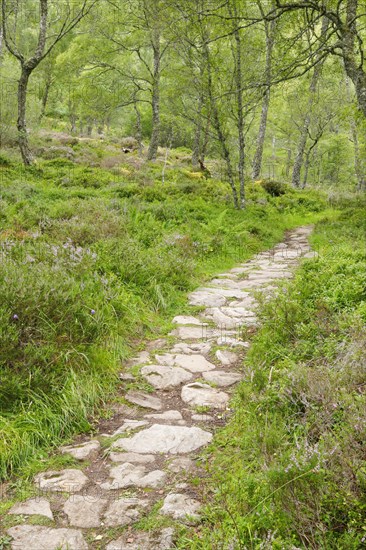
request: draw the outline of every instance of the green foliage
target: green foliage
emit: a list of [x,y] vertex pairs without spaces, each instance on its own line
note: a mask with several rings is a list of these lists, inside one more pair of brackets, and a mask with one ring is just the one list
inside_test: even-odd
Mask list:
[[228,425],[220,432],[209,450],[209,480],[204,488],[209,495],[204,527],[199,534],[186,537],[180,547],[199,548],[268,548],[289,549],[301,547],[332,549],[358,549],[363,547],[365,538],[364,519],[366,509],[364,444],[365,436],[366,405],[364,391],[365,338],[366,266],[364,223],[364,208],[349,208],[336,219],[332,218],[319,223],[312,238],[317,258],[304,261],[293,282],[285,285],[276,299],[262,305],[260,314],[263,325],[256,336],[244,364],[245,377],[232,403],[233,415]]
[[[180,308],[186,292],[194,287],[209,274],[244,259],[281,238],[284,230],[304,221],[312,214],[300,203],[303,193],[293,193],[293,201],[283,214],[278,203],[259,205],[256,200],[265,193],[256,189],[248,193],[251,204],[245,213],[232,209],[227,185],[218,181],[193,181],[178,167],[166,167],[166,184],[150,182],[151,175],[161,174],[162,164],[146,165],[132,175],[105,169],[86,167],[60,158],[40,163],[26,170],[16,163],[3,167],[0,227],[1,277],[0,329],[1,333],[0,368],[1,373],[0,404],[2,440],[0,444],[0,477],[15,470],[43,447],[57,444],[73,432],[87,429],[89,417],[117,384],[120,365],[131,349],[131,344],[158,332]],[[325,209],[325,203],[320,195],[316,196]]]
[[286,194],[287,190],[287,185],[281,182],[273,180],[265,180],[261,181],[262,188],[264,188],[267,193],[274,197],[282,196],[282,195]]

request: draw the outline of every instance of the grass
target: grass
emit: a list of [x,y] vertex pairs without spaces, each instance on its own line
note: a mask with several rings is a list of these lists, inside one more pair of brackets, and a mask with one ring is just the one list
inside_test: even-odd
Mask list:
[[263,303],[261,313],[262,327],[257,334],[245,360],[246,379],[241,383],[232,404],[234,413],[228,425],[217,434],[206,455],[208,475],[202,489],[208,503],[203,524],[199,530],[182,536],[179,547],[195,549],[288,549],[299,548],[356,550],[364,547],[366,539],[365,515],[366,464],[364,450],[366,418],[365,380],[366,348],[366,249],[364,204],[347,207],[337,218],[330,218],[318,223],[312,239],[314,248],[319,250],[319,258],[304,261],[293,282],[284,284],[279,296],[267,304]]
[[[210,276],[245,259],[281,240],[285,230],[301,224],[312,223],[326,215],[328,205],[320,194],[289,189],[281,196],[272,196],[259,185],[248,185],[248,209],[244,212],[235,211],[231,204],[230,190],[225,182],[193,177],[188,164],[177,150],[165,173],[165,182],[161,183],[162,162],[142,163],[135,157],[108,168],[79,165],[63,158],[39,161],[35,167],[25,169],[3,153],[0,169],[1,192],[0,201],[0,296],[0,331],[2,344],[0,352],[0,480],[6,478],[74,434],[90,430],[103,405],[112,395],[118,384],[118,374],[131,350],[141,349],[145,340],[169,332],[171,316],[189,311],[185,294]],[[97,158],[107,159],[107,152],[100,143],[90,148]],[[82,157],[82,145],[78,143],[75,150]]]

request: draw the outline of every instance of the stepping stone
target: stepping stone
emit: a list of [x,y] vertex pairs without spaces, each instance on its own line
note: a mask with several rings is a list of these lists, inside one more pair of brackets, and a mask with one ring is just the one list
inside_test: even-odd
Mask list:
[[250,346],[249,342],[245,342],[229,336],[224,335],[226,336],[222,336],[217,339],[217,343],[220,347],[221,346],[239,347],[249,348]]
[[148,424],[148,422],[146,421],[141,421],[135,420],[125,419],[124,424],[119,428],[112,434],[112,437],[142,427]]
[[176,520],[186,520],[191,518],[195,520],[200,519],[197,513],[200,507],[200,503],[196,499],[191,498],[187,495],[178,493],[171,493],[165,498],[163,506],[160,511],[160,513],[170,516]]
[[[202,291],[206,292],[206,291],[217,296],[228,298],[245,299],[248,295],[248,293],[241,290],[242,289],[234,288],[228,289],[211,287],[209,288],[202,289]],[[219,304],[222,305],[224,304]]]
[[157,470],[148,473],[144,465],[135,465],[128,463],[124,463],[120,465],[112,467],[109,474],[113,481],[109,481],[99,484],[103,490],[114,490],[132,487],[137,487],[144,488],[148,487],[155,488],[161,487],[165,481],[167,476],[165,472]]
[[142,351],[135,357],[128,360],[127,363],[130,367],[139,365],[150,361],[150,355],[148,351]]
[[56,529],[42,526],[22,525],[18,525],[7,530],[7,533],[13,538],[11,545],[13,549],[22,550],[88,550],[88,546],[81,532],[77,530],[64,528]]
[[211,370],[215,370],[216,366],[208,361],[203,355],[195,354],[197,355],[187,355],[179,354],[175,356],[175,363],[181,367],[193,373],[199,373]]
[[246,308],[240,307],[224,307],[220,308],[221,312],[230,317],[238,318],[239,319],[252,318],[256,316],[255,312],[252,310]]
[[197,427],[189,427],[165,425],[155,424],[149,428],[138,433],[131,438],[120,439],[120,444],[126,451],[141,453],[158,453],[183,454],[196,450],[209,443],[212,439],[212,434]]
[[168,470],[174,473],[179,473],[183,471],[187,472],[191,471],[194,467],[194,461],[191,459],[187,457],[180,457],[171,461],[168,466]]
[[59,471],[46,471],[35,476],[35,480],[40,490],[47,491],[74,493],[81,491],[89,481],[85,474],[81,470],[75,469],[67,469]]
[[208,308],[203,314],[204,317],[210,319],[217,325],[220,327],[224,327],[228,329],[239,328],[241,324],[240,320],[231,317],[223,313],[220,308]]
[[242,379],[241,375],[237,373],[222,371],[211,371],[203,374],[203,376],[207,381],[215,384],[220,387],[227,387],[237,383]]
[[144,408],[148,408],[156,410],[162,410],[162,403],[160,399],[152,396],[153,395],[146,394],[140,391],[130,391],[125,395],[125,399],[131,403],[138,405]]
[[157,389],[166,390],[179,386],[183,383],[186,382],[192,378],[192,374],[179,367],[174,367],[158,365],[149,365],[151,366],[146,366],[141,369],[141,373],[146,380],[154,387]]
[[44,516],[53,521],[53,515],[51,510],[49,501],[47,499],[38,497],[36,498],[31,498],[26,501],[19,503],[15,505],[10,509],[8,513],[14,515],[37,515]]
[[199,353],[203,355],[208,354],[211,350],[212,345],[208,342],[204,343],[192,343],[188,344],[183,342],[181,343],[175,344],[172,350],[174,353],[183,354],[194,354]]
[[173,547],[173,543],[174,529],[169,527],[162,529],[161,533],[156,535],[147,533],[133,533],[135,534],[128,533],[115,541],[110,542],[106,547],[106,550],[171,550]]
[[182,415],[179,411],[175,410],[169,410],[162,413],[153,414],[149,414],[145,415],[145,418],[150,418],[158,420],[178,421],[182,421],[183,419]]
[[174,336],[184,340],[192,340],[203,339],[209,336],[209,328],[205,326],[198,327],[182,326],[178,326],[178,328],[173,330],[169,335]]
[[217,390],[208,385],[197,382],[185,386],[182,388],[181,397],[184,402],[192,406],[200,406],[221,409],[226,409],[229,399],[228,394]]
[[97,453],[100,449],[100,442],[96,440],[92,440],[75,446],[64,446],[60,449],[63,454],[70,454],[74,458],[81,461],[89,459],[93,455]]
[[236,290],[239,289],[238,283],[235,281],[231,279],[226,279],[222,278],[220,279],[216,278],[212,280],[211,280],[209,284],[217,287]]
[[237,362],[239,358],[238,355],[232,352],[225,350],[217,350],[215,354],[217,358],[223,365],[228,366]]
[[122,453],[112,452],[109,456],[112,462],[122,463],[143,464],[147,464],[155,461],[155,457],[152,455],[146,455],[135,453],[130,453],[126,452]]
[[202,326],[204,323],[200,320],[192,316],[177,316],[173,318],[173,323],[175,323],[181,325],[195,325]]
[[109,527],[122,527],[137,521],[140,516],[140,512],[139,508],[143,508],[147,506],[147,502],[136,498],[121,498],[111,503],[104,514],[104,524]]
[[119,379],[123,381],[135,381],[135,376],[131,375],[133,374],[124,373],[120,373],[119,375]]
[[195,291],[189,295],[189,304],[191,305],[198,306],[215,307],[215,306],[219,307],[225,304],[226,300],[224,296],[216,295],[211,292],[207,291]]
[[108,504],[108,500],[100,499],[99,494],[97,498],[86,497],[83,495],[74,495],[65,502],[63,509],[64,512],[67,516],[71,526],[83,528],[93,528],[100,527],[101,523],[101,519],[100,518],[101,514]]

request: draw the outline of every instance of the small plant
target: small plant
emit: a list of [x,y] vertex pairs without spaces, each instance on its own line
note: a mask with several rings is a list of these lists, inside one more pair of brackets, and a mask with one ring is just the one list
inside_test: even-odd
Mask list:
[[274,197],[285,195],[288,189],[287,185],[281,182],[273,180],[265,180],[261,181],[262,188],[264,188],[267,193]]

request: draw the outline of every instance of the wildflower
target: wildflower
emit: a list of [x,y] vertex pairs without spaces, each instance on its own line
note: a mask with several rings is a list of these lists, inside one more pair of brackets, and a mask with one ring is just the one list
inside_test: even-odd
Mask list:
[[96,313],[94,309],[91,309],[90,313],[92,314],[90,315],[95,315],[95,313]]
[[15,321],[19,320],[19,318],[17,314],[14,314],[13,317],[14,322]]

